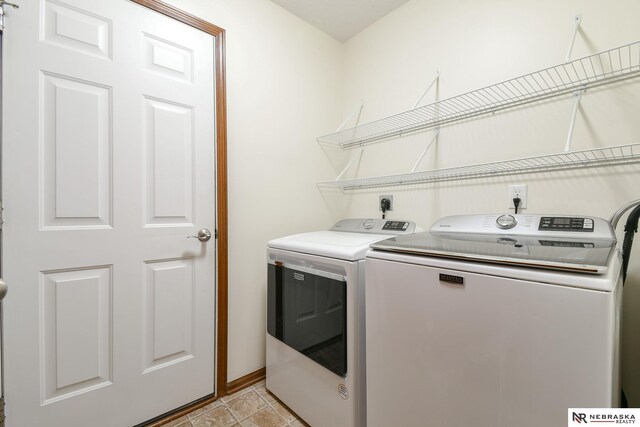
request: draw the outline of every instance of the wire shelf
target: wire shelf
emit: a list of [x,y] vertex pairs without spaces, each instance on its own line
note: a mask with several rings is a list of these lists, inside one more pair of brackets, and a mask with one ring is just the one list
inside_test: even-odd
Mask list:
[[445,181],[464,179],[496,176],[521,173],[601,166],[617,164],[640,162],[640,143],[625,145],[533,157],[511,160],[418,172],[383,176],[341,180],[317,183],[320,188],[339,188],[343,190],[350,190]]
[[505,81],[369,123],[317,138],[318,142],[334,144],[344,149],[359,146],[408,133],[431,128],[464,119],[536,101],[574,92],[640,75],[640,40],[629,44],[578,59]]

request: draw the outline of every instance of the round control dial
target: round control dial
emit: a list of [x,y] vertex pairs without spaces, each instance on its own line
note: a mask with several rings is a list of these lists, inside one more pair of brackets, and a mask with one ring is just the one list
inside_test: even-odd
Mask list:
[[511,215],[502,215],[497,218],[496,223],[499,228],[504,229],[510,229],[516,226],[517,225],[517,221],[515,217]]
[[371,229],[374,225],[374,221],[371,219],[366,219],[362,224],[362,226],[366,229]]

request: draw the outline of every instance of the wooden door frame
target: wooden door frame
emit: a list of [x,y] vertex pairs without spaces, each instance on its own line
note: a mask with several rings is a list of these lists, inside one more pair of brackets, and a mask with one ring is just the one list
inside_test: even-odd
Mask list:
[[215,87],[216,137],[216,205],[217,229],[217,308],[216,377],[215,396],[206,398],[194,407],[227,395],[228,302],[228,220],[227,197],[227,148],[225,54],[225,30],[215,25],[183,11],[159,0],[130,0],[136,3],[214,36]]

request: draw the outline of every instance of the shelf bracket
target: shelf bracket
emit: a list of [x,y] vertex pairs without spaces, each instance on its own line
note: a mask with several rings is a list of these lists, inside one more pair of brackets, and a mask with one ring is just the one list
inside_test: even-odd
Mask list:
[[435,133],[435,134],[432,139],[427,146],[423,151],[411,170],[412,173],[415,172],[418,166],[425,156],[431,147],[437,139],[440,131],[440,127],[437,127]]
[[336,178],[335,181],[340,181],[342,177],[351,166],[357,158],[357,162],[359,163],[363,154],[364,148],[362,145],[361,148],[358,154],[358,155],[351,159],[348,163],[339,174]]
[[573,92],[574,100],[570,122],[566,143],[564,150],[565,153],[571,151],[571,145],[577,113],[584,90]]
[[[359,107],[354,110],[343,122],[337,129],[336,132],[341,131],[346,125],[354,116],[356,117],[354,127],[358,126],[361,115],[364,105],[363,99],[361,101]],[[335,181],[339,181],[351,166],[357,158],[358,162],[359,162],[362,156],[364,150],[364,146],[361,146],[359,154],[350,160],[336,178]]]
[[435,77],[430,84],[418,99],[414,104],[412,108],[412,110],[416,109],[419,104],[426,95],[434,85],[439,79],[440,73],[439,68],[436,72],[436,76]]
[[356,116],[354,127],[358,126],[360,120],[362,109],[363,111],[364,103],[362,99],[359,106],[359,107],[350,114],[342,123],[337,129],[335,132],[340,132],[353,117]]
[[582,19],[582,15],[581,14],[577,14],[574,18],[574,25],[570,42],[565,59],[565,62],[570,62],[571,55],[575,40],[578,31],[581,24]]

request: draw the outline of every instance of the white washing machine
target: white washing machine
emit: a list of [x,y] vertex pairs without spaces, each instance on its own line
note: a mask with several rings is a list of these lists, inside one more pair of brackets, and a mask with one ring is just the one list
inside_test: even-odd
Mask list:
[[367,287],[366,291],[367,417],[369,427],[408,426],[460,427],[566,427],[568,408],[615,407],[619,406],[619,342],[622,287],[620,260],[613,229],[607,221],[592,217],[555,215],[470,215],[446,217],[436,222],[429,232],[397,237],[373,244],[366,258]]
[[273,240],[268,243],[268,271],[266,361],[266,387],[308,423],[314,427],[362,427],[366,425],[365,395],[364,300],[364,257],[370,244],[394,235],[413,233],[416,224],[406,221],[367,219],[349,219],[340,221],[328,231],[299,234]]

